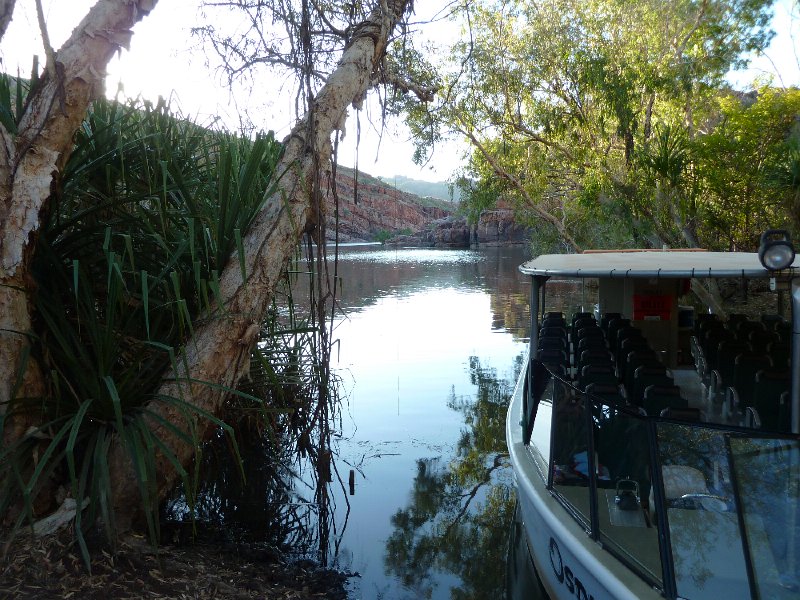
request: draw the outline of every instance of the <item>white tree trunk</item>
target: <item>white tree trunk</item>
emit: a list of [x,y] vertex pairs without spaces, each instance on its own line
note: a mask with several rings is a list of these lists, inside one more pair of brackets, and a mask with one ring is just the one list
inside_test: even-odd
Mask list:
[[[90,104],[102,91],[107,64],[115,53],[129,46],[133,26],[156,5],[157,0],[98,0],[55,56],[55,63],[49,60],[38,86],[31,92],[16,134],[0,126],[0,253],[0,415],[4,415],[11,401],[31,327],[31,301],[32,285],[28,276],[28,268],[40,222],[40,215],[50,194],[54,174],[63,166],[71,150],[73,136],[83,119]],[[35,363],[29,360],[24,384],[18,395],[37,395],[40,383]],[[0,29],[9,21],[14,1],[0,0]],[[6,422],[6,437],[9,432]]]
[[[323,216],[313,215],[315,180],[321,167],[327,176],[330,170],[331,134],[344,124],[349,104],[360,104],[383,57],[389,36],[407,8],[409,0],[385,0],[354,31],[334,72],[330,75],[304,119],[298,123],[284,141],[285,152],[275,172],[282,174],[277,190],[269,197],[243,240],[246,278],[242,277],[238,258],[235,254],[230,258],[221,278],[221,296],[225,304],[203,319],[185,348],[185,359],[179,361],[179,372],[167,374],[158,395],[184,398],[205,411],[217,415],[227,395],[223,390],[199,382],[234,388],[249,367],[250,355],[281,272],[304,231]],[[124,530],[137,515],[132,514],[139,489],[132,463],[118,439],[110,456],[115,511],[118,529]],[[162,439],[183,465],[188,465],[194,457],[195,449],[181,440],[159,422],[151,420],[153,433]],[[157,458],[158,492],[161,498],[173,487],[177,474],[168,459],[162,455]],[[186,429],[186,415],[167,403],[150,403],[149,409],[179,427]],[[192,426],[206,428],[208,424],[195,422]]]

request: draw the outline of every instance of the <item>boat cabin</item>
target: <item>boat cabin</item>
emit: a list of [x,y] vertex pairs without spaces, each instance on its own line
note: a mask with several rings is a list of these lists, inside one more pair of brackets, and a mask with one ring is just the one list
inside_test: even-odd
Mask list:
[[[633,251],[541,256],[519,267],[531,280],[531,328],[529,368],[521,377],[509,412],[507,436],[529,548],[543,583],[552,598],[799,598],[800,590],[800,263],[768,270],[757,254],[680,251]],[[681,304],[692,286],[702,286],[705,279],[760,280],[774,292],[773,310],[756,316],[714,314]],[[597,302],[572,313],[548,310],[548,281],[579,278],[597,288]]]

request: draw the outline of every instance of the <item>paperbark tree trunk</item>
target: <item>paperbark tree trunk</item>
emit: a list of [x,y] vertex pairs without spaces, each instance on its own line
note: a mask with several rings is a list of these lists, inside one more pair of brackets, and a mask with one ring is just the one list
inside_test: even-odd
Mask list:
[[[331,151],[331,134],[344,123],[349,105],[360,105],[383,58],[389,37],[409,5],[408,0],[384,0],[353,32],[338,64],[315,99],[307,114],[284,140],[285,151],[276,172],[282,174],[277,190],[268,198],[243,241],[245,260],[245,278],[235,255],[230,258],[221,278],[221,294],[223,305],[204,317],[185,347],[185,357],[179,361],[179,371],[168,374],[158,393],[162,396],[182,397],[207,412],[217,415],[227,395],[224,388],[233,389],[248,368],[252,350],[281,272],[304,231],[313,227],[322,216],[314,214],[315,199],[311,191],[317,189],[320,166],[329,174]],[[123,531],[143,515],[134,512],[141,506],[135,500],[140,492],[134,468],[122,442],[118,439],[109,456],[117,531]],[[183,465],[189,465],[196,449],[183,441],[157,419],[151,419],[152,433],[159,437]],[[158,494],[161,499],[174,486],[177,474],[171,462],[162,454],[157,457]],[[169,423],[186,428],[187,415],[169,403],[152,403],[147,408]],[[208,428],[195,417],[191,427]]]
[[[31,307],[33,288],[28,272],[42,212],[46,210],[55,174],[62,168],[71,150],[73,137],[91,103],[102,91],[106,67],[114,54],[129,45],[133,25],[154,8],[158,0],[98,0],[57,53],[50,52],[44,74],[29,95],[16,132],[0,127],[0,270],[0,417],[5,415],[12,397],[36,396],[41,388],[41,378],[35,361],[29,358],[21,388],[15,390],[31,332]],[[0,33],[4,32],[13,10],[14,0],[0,0]],[[22,423],[6,418],[4,436],[7,442]]]

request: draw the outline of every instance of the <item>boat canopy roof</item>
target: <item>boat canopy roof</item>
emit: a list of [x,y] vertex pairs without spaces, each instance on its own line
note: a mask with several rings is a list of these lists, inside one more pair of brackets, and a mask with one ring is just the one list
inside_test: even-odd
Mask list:
[[525,274],[535,276],[583,278],[727,278],[737,277],[750,278],[771,278],[789,279],[800,276],[800,259],[796,258],[791,267],[780,271],[769,271],[761,265],[757,253],[696,251],[686,250],[655,250],[621,251],[591,251],[579,254],[556,254],[542,255],[520,266],[520,271]]

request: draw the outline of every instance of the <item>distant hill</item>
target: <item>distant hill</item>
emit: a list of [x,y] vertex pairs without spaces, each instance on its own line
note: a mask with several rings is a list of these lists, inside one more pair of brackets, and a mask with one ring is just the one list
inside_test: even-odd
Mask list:
[[[359,171],[359,181],[371,185],[380,185],[388,187],[393,187],[399,190],[424,198],[431,198],[441,200],[450,203],[459,201],[460,197],[460,192],[456,189],[453,190],[453,198],[451,196],[448,182],[432,182],[413,179],[405,176],[399,175],[392,177],[376,177]],[[349,177],[353,177],[353,169],[341,166],[338,166],[338,170]]]
[[458,202],[460,198],[460,193],[458,189],[453,189],[453,196],[451,199],[450,185],[446,182],[432,182],[413,179],[402,175],[397,175],[394,177],[379,177],[387,184],[392,185],[400,190],[415,194],[421,197],[428,197],[437,198],[448,201]]

